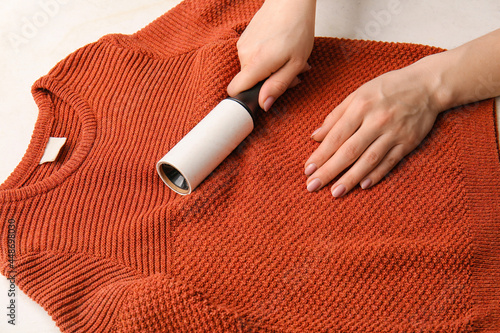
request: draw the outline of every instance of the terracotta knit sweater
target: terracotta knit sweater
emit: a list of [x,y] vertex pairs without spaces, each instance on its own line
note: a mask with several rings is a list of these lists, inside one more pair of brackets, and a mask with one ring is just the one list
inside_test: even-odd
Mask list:
[[[344,198],[334,200],[327,187],[316,193],[306,191],[303,163],[318,145],[309,136],[337,104],[363,83],[387,71],[405,66],[440,49],[418,45],[317,38],[310,61],[312,67],[299,86],[286,92],[269,112],[259,116],[254,132],[189,196],[176,195],[161,182],[154,164],[224,97],[226,86],[239,69],[236,41],[261,3],[257,1],[192,0],[184,2],[134,35],[109,35],[72,53],[33,85],[33,94],[40,111],[28,152],[0,190],[1,273],[11,275],[8,247],[15,243],[15,284],[46,309],[63,332],[498,332],[500,328],[500,166],[494,126],[494,106],[491,100],[442,113],[426,140],[379,184],[370,190],[356,189]],[[38,165],[49,136],[69,138],[56,162]]]

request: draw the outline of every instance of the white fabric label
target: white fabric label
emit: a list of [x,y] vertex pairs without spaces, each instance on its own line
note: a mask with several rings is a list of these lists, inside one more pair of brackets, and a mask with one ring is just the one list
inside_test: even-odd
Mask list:
[[40,164],[42,164],[47,162],[51,162],[55,161],[67,139],[68,138],[60,137],[50,137],[47,144],[43,155],[39,163]]

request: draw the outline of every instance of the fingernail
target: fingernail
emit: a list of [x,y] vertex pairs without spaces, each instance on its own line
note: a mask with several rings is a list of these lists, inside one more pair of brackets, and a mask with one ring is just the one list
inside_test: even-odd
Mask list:
[[339,185],[332,191],[332,195],[337,198],[343,196],[346,190],[346,189],[344,185]]
[[366,189],[371,186],[372,182],[371,179],[367,178],[368,179],[363,180],[360,185],[362,189]]
[[268,97],[264,103],[264,111],[268,111],[271,107],[275,101],[276,99],[273,97]]
[[311,135],[311,137],[312,137],[318,133],[321,129],[321,127],[317,128]]
[[321,187],[321,183],[320,179],[316,178],[310,182],[307,186],[307,189],[309,192],[313,192],[317,190]]
[[309,176],[316,171],[317,167],[316,164],[312,163],[308,165],[305,170],[305,175],[308,176]]

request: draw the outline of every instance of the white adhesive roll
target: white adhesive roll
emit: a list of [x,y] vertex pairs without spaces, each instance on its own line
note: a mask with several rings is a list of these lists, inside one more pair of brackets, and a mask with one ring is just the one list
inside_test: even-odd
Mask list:
[[254,124],[252,117],[248,109],[238,101],[229,98],[223,100],[199,123],[157,163],[157,170],[162,180],[173,190],[182,195],[190,194],[253,130]]

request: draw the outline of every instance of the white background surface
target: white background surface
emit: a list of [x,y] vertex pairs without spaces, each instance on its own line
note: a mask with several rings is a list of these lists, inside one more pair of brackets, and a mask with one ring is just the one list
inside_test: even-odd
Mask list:
[[[22,0],[2,0],[0,6],[0,183],[4,181],[21,160],[28,146],[38,111],[30,93],[30,89],[35,80],[47,73],[57,62],[78,48],[109,33],[133,33],[181,1],[179,0]],[[416,2],[401,0],[318,0],[316,36],[323,36],[370,39],[376,40],[419,43],[447,48],[452,48],[500,27],[500,0],[423,0]],[[17,332],[60,332],[44,310],[17,289],[16,306],[16,327],[7,323],[9,282],[2,276],[0,280],[0,333]]]

